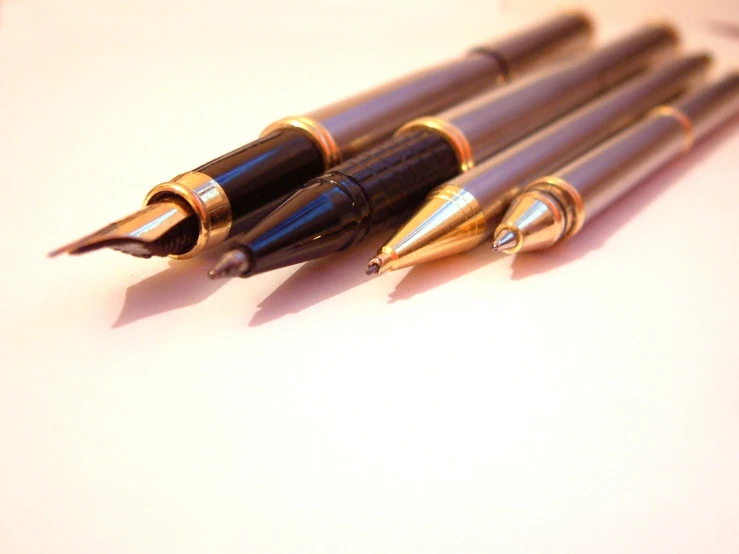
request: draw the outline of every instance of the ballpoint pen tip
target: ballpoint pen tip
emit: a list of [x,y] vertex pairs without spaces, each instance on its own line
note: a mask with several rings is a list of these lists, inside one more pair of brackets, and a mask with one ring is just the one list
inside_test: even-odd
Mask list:
[[496,252],[513,253],[517,248],[519,244],[519,237],[517,233],[508,229],[504,229],[497,233],[496,233],[492,247]]
[[228,252],[221,257],[213,268],[209,271],[208,275],[210,279],[215,279],[231,277],[240,277],[249,271],[250,267],[249,261],[247,255],[239,249],[235,249]]

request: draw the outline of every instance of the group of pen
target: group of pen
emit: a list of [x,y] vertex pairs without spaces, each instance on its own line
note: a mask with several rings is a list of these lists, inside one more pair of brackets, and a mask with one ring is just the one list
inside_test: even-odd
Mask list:
[[596,50],[585,48],[593,33],[590,19],[582,13],[566,13],[551,18],[518,33],[473,49],[467,55],[411,75],[304,116],[288,117],[269,126],[258,140],[155,187],[148,193],[142,210],[52,253],[81,253],[107,246],[139,257],[164,256],[188,259],[231,238],[228,249],[210,272],[210,277],[244,277],[321,257],[356,244],[375,231],[401,227],[368,263],[367,274],[377,274],[463,252],[491,239],[494,250],[513,253],[547,248],[579,232],[584,223],[641,182],[646,176],[691,149],[692,145],[739,111],[739,73],[700,85],[712,61],[707,53],[678,55],[678,33],[667,24],[649,24]]

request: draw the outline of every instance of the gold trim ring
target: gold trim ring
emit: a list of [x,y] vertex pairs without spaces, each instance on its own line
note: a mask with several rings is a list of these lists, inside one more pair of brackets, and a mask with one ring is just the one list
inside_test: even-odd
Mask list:
[[454,125],[440,118],[434,117],[424,117],[412,121],[402,126],[395,134],[395,137],[408,130],[415,129],[428,129],[442,136],[452,147],[458,160],[461,172],[465,172],[474,167],[475,163],[471,146],[465,135]]
[[194,257],[203,251],[219,244],[225,240],[230,230],[232,222],[232,214],[229,200],[220,185],[208,175],[198,172],[187,172],[175,178],[171,181],[157,185],[148,193],[143,206],[147,206],[163,195],[167,194],[177,196],[185,200],[197,217],[199,222],[199,233],[195,246],[186,253],[177,255],[169,255],[173,259],[186,259]]
[[539,179],[523,190],[529,190],[538,186],[550,186],[556,188],[568,197],[569,202],[564,202],[565,211],[572,214],[572,224],[566,226],[568,227],[562,237],[563,240],[570,238],[576,234],[583,226],[585,219],[585,207],[582,197],[577,189],[565,180],[556,176],[546,176]]
[[685,135],[685,139],[683,147],[683,153],[688,152],[692,148],[695,141],[695,136],[692,122],[686,114],[680,110],[672,106],[659,106],[650,111],[649,116],[654,117],[665,116],[677,121],[682,128]]
[[303,116],[293,116],[281,119],[267,126],[261,134],[261,137],[278,130],[285,129],[296,129],[308,135],[317,145],[321,151],[324,161],[325,169],[329,169],[342,162],[342,157],[341,150],[331,134],[322,124],[311,118]]

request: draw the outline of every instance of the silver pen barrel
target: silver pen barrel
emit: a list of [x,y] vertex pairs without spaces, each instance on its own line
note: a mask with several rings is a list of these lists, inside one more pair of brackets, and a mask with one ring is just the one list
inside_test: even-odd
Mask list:
[[532,76],[507,87],[478,96],[432,117],[421,118],[404,125],[399,132],[425,127],[439,132],[455,147],[463,169],[467,169],[509,145],[513,129],[516,136],[524,136],[594,98],[614,86],[632,77],[665,58],[674,55],[678,40],[674,29],[662,23],[643,27],[599,49],[576,60]]
[[580,196],[584,211],[581,217],[583,221],[595,216],[621,196],[629,191],[651,173],[690,149],[694,143],[733,115],[739,112],[739,74],[733,74],[673,104],[655,109],[648,118],[576,162],[557,172],[558,177],[572,186]]
[[652,71],[610,92],[606,95],[488,160],[474,171],[463,174],[453,181],[455,185],[464,189],[475,197],[480,205],[487,221],[501,215],[496,207],[501,194],[505,194],[512,187],[522,187],[542,173],[554,170],[580,155],[641,117],[653,107],[670,100],[704,80],[710,64],[710,56],[698,54],[680,58],[664,64]]
[[374,260],[379,272],[398,269],[459,253],[471,249],[491,236],[498,221],[510,202],[531,180],[565,165],[648,113],[654,107],[672,100],[704,79],[710,66],[710,57],[704,54],[694,54],[666,62],[618,87],[599,98],[493,156],[471,170],[461,174],[433,190],[419,209],[381,248]]
[[522,194],[515,199],[495,233],[494,248],[511,253],[545,248],[577,233],[586,221],[595,216],[634,188],[652,173],[691,149],[694,143],[732,117],[739,114],[739,74],[733,73],[671,104],[654,108],[648,117],[551,175],[538,179],[527,186]]
[[422,70],[302,116],[293,116],[282,119],[268,126],[262,134],[266,135],[277,129],[294,127],[310,135],[324,152],[328,167],[350,158],[389,136],[402,125],[412,119],[437,112],[511,80],[515,75],[531,71],[543,65],[552,63],[586,48],[592,36],[592,23],[586,15],[580,12],[569,12],[556,15],[526,29],[474,48],[465,56]]

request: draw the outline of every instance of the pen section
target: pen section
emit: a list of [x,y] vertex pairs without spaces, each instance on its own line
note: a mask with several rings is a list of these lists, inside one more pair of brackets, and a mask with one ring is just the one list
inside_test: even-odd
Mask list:
[[365,237],[375,225],[388,222],[393,215],[420,201],[428,190],[459,173],[459,163],[453,149],[440,135],[427,129],[408,132],[391,139],[314,179],[240,239],[237,245],[248,254],[251,262],[249,275],[321,257],[350,246]]
[[288,129],[272,132],[255,141],[222,156],[199,167],[195,171],[207,174],[220,185],[228,197],[234,222],[229,237],[248,230],[280,204],[291,192],[323,171],[325,167],[321,151],[311,138],[301,131]]
[[361,240],[370,230],[373,225],[379,225],[421,201],[430,188],[456,176],[460,171],[459,161],[451,145],[440,135],[433,131],[423,129],[405,132],[362,155],[357,156],[324,176],[343,186],[360,186],[369,202],[371,211],[367,226],[355,238],[354,242]]

